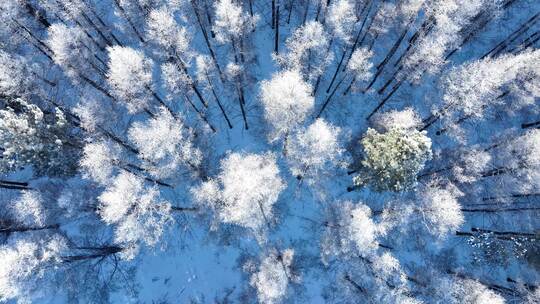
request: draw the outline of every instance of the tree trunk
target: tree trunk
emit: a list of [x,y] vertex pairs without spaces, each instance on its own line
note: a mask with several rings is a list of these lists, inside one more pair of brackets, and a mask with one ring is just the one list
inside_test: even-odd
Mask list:
[[540,125],[540,120],[538,121],[537,121],[529,123],[523,123],[521,126],[522,129],[530,128],[535,127],[539,127]]
[[220,100],[217,95],[213,85],[207,72],[206,74],[206,78],[209,85],[212,93],[219,107],[222,114],[228,125],[231,130],[233,127],[224,109]]
[[171,210],[178,212],[194,211],[198,211],[200,209],[197,207],[185,207],[171,206]]
[[344,277],[344,281],[345,280],[351,284],[355,289],[361,293],[367,294],[366,290],[353,280],[351,278],[347,273]]
[[279,30],[280,12],[280,5],[279,0],[277,0],[276,6],[277,5],[276,9],[275,20],[275,35],[274,48],[274,52],[277,54],[279,54]]
[[35,20],[36,20],[43,25],[43,27],[47,28],[51,25],[50,23],[45,17],[43,13],[43,12],[38,11],[29,1],[25,0],[24,3],[24,5],[29,14],[33,16]]
[[529,211],[533,211],[540,210],[540,207],[523,207],[521,208],[500,208],[496,209],[490,208],[477,208],[479,209],[463,208],[461,210],[462,212],[477,213],[489,213],[510,212],[516,212]]
[[276,16],[275,11],[276,5],[275,0],[272,0],[271,3],[272,16],[271,19],[272,17],[271,24],[271,28],[273,29],[275,28],[275,24]]
[[368,85],[364,90],[365,91],[369,90],[376,81],[377,79],[384,69],[386,65],[393,56],[401,44],[401,43],[404,39],[414,19],[411,19],[406,27],[385,57],[383,61],[377,65],[377,71],[376,73]]
[[93,259],[106,257],[121,252],[124,248],[117,246],[106,246],[102,247],[77,247],[74,249],[81,250],[88,250],[93,253],[77,255],[63,256],[61,262],[68,263]]
[[323,104],[322,108],[321,109],[317,115],[316,118],[319,118],[322,114],[325,109],[330,102],[335,93],[343,82],[345,78],[345,75],[338,83],[331,93],[327,98]]
[[378,105],[368,116],[365,120],[369,120],[375,113],[381,109],[383,105],[387,102],[402,84],[404,80],[400,80],[393,86],[391,91]]
[[0,233],[10,234],[16,232],[21,232],[36,231],[53,229],[57,229],[61,226],[58,224],[50,224],[52,225],[48,225],[39,227],[18,226],[10,227],[0,227]]
[[190,1],[190,2],[194,11],[197,20],[200,27],[206,44],[209,50],[211,57],[214,62],[219,73],[220,79],[221,79],[223,83],[225,79],[216,57],[215,53],[212,47],[205,28],[203,24],[196,5],[193,0]]
[[536,21],[540,16],[540,12],[530,18],[516,30],[482,56],[480,59],[483,59],[491,54],[495,57],[510,44],[517,39],[520,35],[528,30]]
[[214,133],[218,131],[209,123],[209,122],[204,114],[196,107],[188,96],[184,94],[184,97],[195,111],[198,115],[207,125]]
[[340,68],[342,64],[346,54],[346,50],[344,50],[340,60],[336,69],[334,73],[330,83],[326,91],[326,93],[330,93],[329,92],[331,88],[334,83]]
[[120,13],[130,26],[133,31],[136,35],[138,39],[139,39],[141,43],[145,43],[145,41],[142,36],[134,25],[130,18],[125,11],[121,6],[118,1],[119,0],[114,0],[115,5],[118,9]]

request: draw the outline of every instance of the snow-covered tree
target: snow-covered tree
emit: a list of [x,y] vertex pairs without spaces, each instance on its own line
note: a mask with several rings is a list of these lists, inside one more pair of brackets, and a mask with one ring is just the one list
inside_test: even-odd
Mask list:
[[462,136],[459,125],[455,124],[460,118],[465,117],[475,119],[483,119],[486,109],[505,102],[500,96],[514,91],[521,97],[510,105],[510,111],[512,112],[531,104],[531,100],[540,95],[534,84],[540,78],[540,74],[537,72],[540,65],[540,50],[513,55],[506,55],[493,59],[489,57],[481,60],[465,64],[452,69],[442,80],[442,88],[444,92],[442,99],[442,105],[434,110],[434,117],[441,117],[445,125],[453,135]]
[[411,108],[407,108],[399,111],[397,110],[393,110],[374,115],[372,121],[372,123],[375,129],[381,132],[385,132],[390,130],[393,128],[398,128],[406,130],[413,130],[420,126],[421,120],[417,113]]
[[109,48],[109,69],[107,75],[108,82],[111,87],[114,96],[125,105],[130,113],[140,112],[148,106],[149,102],[149,96],[148,91],[152,85],[152,60],[148,59],[141,51],[126,47],[115,46]]
[[273,219],[273,206],[277,202],[280,192],[286,187],[279,175],[279,170],[276,164],[276,157],[273,153],[259,154],[231,153],[221,163],[221,174],[215,179],[204,183],[193,191],[196,200],[203,204],[209,205],[216,210],[220,220],[226,223],[233,223],[248,228],[259,230],[267,228]]
[[459,45],[462,33],[466,32],[464,29],[472,23],[483,11],[492,14],[497,11],[500,1],[498,0],[487,0],[461,1],[451,0],[453,1],[435,1],[426,9],[427,13],[434,21],[433,29],[429,32],[423,31],[411,51],[410,55],[403,62],[404,66],[410,69],[406,77],[415,81],[419,80],[424,73],[437,73],[446,62],[445,54],[450,49]]
[[38,175],[62,175],[71,174],[74,170],[74,164],[78,152],[76,136],[70,134],[71,130],[63,112],[55,108],[53,114],[46,114],[37,106],[19,98],[10,103],[6,109],[0,110],[0,145],[2,149],[2,156],[0,160],[0,172],[7,172],[27,166],[32,166]]
[[418,173],[423,169],[426,162],[432,158],[431,145],[431,141],[424,131],[410,130],[394,127],[385,132],[380,133],[373,129],[369,128],[366,133],[361,142],[363,148],[364,156],[359,174],[354,179],[355,186],[360,187],[365,185],[369,185],[378,191],[399,191],[411,189],[416,185]]
[[272,142],[284,137],[290,132],[301,125],[314,106],[314,99],[311,93],[311,86],[305,82],[297,71],[286,71],[274,74],[271,80],[262,82],[261,87],[261,99],[264,109],[265,118],[272,128],[268,139]]
[[143,167],[153,176],[159,178],[165,178],[173,176],[177,173],[180,165],[198,166],[201,160],[201,152],[193,146],[193,132],[183,124],[182,120],[174,117],[165,108],[161,108],[159,113],[155,117],[151,118],[145,123],[135,122],[129,130],[129,139],[139,151],[139,156],[143,161]]
[[174,56],[178,59],[182,60],[186,63],[188,63],[191,57],[190,44],[191,38],[187,30],[176,22],[171,11],[164,7],[158,9],[154,9],[149,13],[147,23],[147,30],[146,34],[150,42],[154,43],[157,47],[156,49],[165,56]]
[[537,179],[540,173],[540,130],[534,129],[514,139],[507,144],[497,149],[493,155],[493,159],[490,169],[481,173],[482,178],[492,178],[496,184],[501,184],[496,188],[491,189],[495,192],[503,193],[507,192],[528,193],[537,192],[540,188],[540,184]]
[[[392,3],[384,2],[386,3],[382,3],[376,14],[373,18],[373,22],[369,29],[371,33],[375,38],[386,33],[388,31],[391,24],[388,20],[395,20],[397,13],[396,9],[396,5]],[[405,2],[404,0],[399,2]]]
[[53,53],[53,58],[56,64],[63,68],[69,76],[77,79],[81,74],[90,75],[94,73],[101,73],[99,67],[103,67],[103,61],[97,54],[97,48],[90,43],[90,40],[80,28],[76,27],[69,27],[61,23],[55,23],[48,28],[48,44]]
[[13,217],[17,222],[26,227],[32,227],[36,228],[40,227],[44,225],[46,221],[46,211],[43,205],[42,198],[38,192],[34,191],[24,191],[22,195],[14,202],[12,208]]
[[292,174],[296,176],[300,179],[303,178],[311,179],[316,178],[332,167],[338,165],[344,150],[341,145],[340,138],[341,128],[333,126],[322,119],[318,119],[304,130],[299,131],[289,138],[286,145],[287,157]]
[[257,21],[258,17],[253,17],[246,13],[241,6],[231,0],[219,0],[214,3],[215,9],[215,22],[212,28],[215,33],[217,41],[221,43],[239,43],[238,39],[252,30]]
[[347,66],[347,70],[352,74],[355,80],[362,81],[368,80],[372,75],[372,71],[373,65],[370,60],[374,53],[366,48],[357,48],[352,54]]
[[450,232],[456,231],[464,222],[464,216],[461,210],[461,207],[456,198],[463,195],[460,191],[451,185],[441,188],[435,184],[431,184],[426,186],[418,192],[416,205],[417,204],[422,219],[429,231],[433,234],[441,237]]
[[256,271],[251,277],[250,283],[257,291],[259,303],[271,304],[276,303],[281,303],[286,296],[289,282],[295,278],[290,269],[294,255],[294,249],[287,249],[279,253],[273,252],[268,256],[263,259],[257,273]]
[[0,96],[18,96],[27,90],[32,82],[31,72],[30,72],[25,58],[21,56],[14,56],[6,52],[0,50]]
[[329,43],[329,38],[321,23],[314,21],[309,21],[304,25],[296,29],[286,41],[287,52],[275,57],[277,61],[284,69],[291,70],[298,70],[306,80],[313,81],[324,72],[325,69],[331,61],[333,57],[327,51]]
[[121,157],[121,149],[119,145],[108,141],[99,141],[97,142],[87,143],[83,149],[83,155],[80,161],[80,165],[84,176],[100,184],[107,185],[115,172],[115,166],[119,161]]
[[326,21],[332,31],[332,35],[346,42],[352,38],[352,32],[354,29],[354,25],[356,22],[357,18],[355,14],[354,5],[351,1],[347,0],[338,0],[332,2],[328,8],[326,17]]
[[18,239],[0,246],[0,258],[3,262],[0,265],[0,301],[5,302],[16,299],[21,303],[30,303],[35,301],[45,294],[51,283],[51,276],[58,264],[63,261],[61,256],[66,249],[66,241],[61,237],[56,235],[48,238],[38,240],[30,239]]
[[323,263],[327,263],[336,257],[343,259],[355,259],[359,256],[371,256],[376,253],[379,243],[379,237],[386,235],[386,227],[375,222],[372,217],[371,209],[367,206],[361,203],[354,204],[349,201],[344,201],[332,206],[329,211],[329,215],[321,244],[321,256]]
[[482,284],[476,281],[472,280],[457,280],[453,285],[452,295],[454,296],[452,303],[463,303],[486,304],[502,304],[506,303],[503,297],[497,294]]
[[100,204],[99,209],[99,214],[103,221],[110,225],[115,225],[115,242],[123,245],[125,249],[122,253],[122,257],[127,260],[133,259],[138,252],[141,243],[152,247],[155,246],[160,239],[168,223],[172,221],[171,213],[171,204],[160,198],[160,194],[157,186],[150,186],[145,184],[145,180],[130,173],[123,172],[114,178],[113,183],[99,197]]

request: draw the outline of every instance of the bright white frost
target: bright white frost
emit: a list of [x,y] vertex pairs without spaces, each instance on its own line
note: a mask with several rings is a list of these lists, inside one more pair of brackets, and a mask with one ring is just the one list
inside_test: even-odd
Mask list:
[[130,113],[135,113],[141,111],[147,106],[148,100],[148,91],[152,84],[152,61],[146,57],[142,52],[128,47],[115,46],[108,48],[109,56],[109,70],[107,74],[107,79],[112,90],[113,95],[121,102],[125,105]]
[[187,93],[192,83],[191,79],[189,76],[177,63],[168,62],[161,65],[161,75],[166,88],[167,88],[168,96],[169,99],[177,98],[183,94]]
[[263,259],[258,272],[254,273],[251,278],[251,285],[257,289],[259,303],[270,304],[283,302],[282,301],[286,294],[289,281],[291,276],[290,271],[290,267],[293,261],[294,251],[293,249],[288,249],[283,251],[280,255],[273,253]]
[[503,184],[495,190],[502,191],[505,189],[508,191],[515,191],[523,193],[536,193],[540,188],[540,129],[534,129],[503,145],[494,156],[493,162],[490,170],[483,172],[482,176],[487,177],[501,178],[505,179]]
[[193,191],[195,199],[202,203],[210,203],[217,213],[221,221],[228,223],[233,223],[248,228],[259,230],[269,225],[273,215],[273,207],[285,185],[279,175],[279,170],[276,164],[276,156],[270,153],[257,155],[258,154],[232,153],[221,161],[221,173],[216,179],[204,183]]
[[352,54],[347,66],[347,68],[351,73],[357,81],[365,81],[371,78],[373,65],[371,61],[371,57],[373,56],[373,52],[365,48],[357,48]]
[[484,10],[492,14],[496,11],[499,0],[475,0],[471,1],[449,0],[442,0],[440,1],[434,1],[432,5],[427,7],[427,14],[435,20],[433,28],[430,32],[421,36],[413,49],[411,54],[404,60],[404,66],[410,69],[406,77],[413,80],[419,80],[425,72],[430,73],[437,73],[446,62],[445,56],[451,47],[459,46],[460,36],[460,30],[468,26],[477,14]]
[[189,52],[190,36],[186,29],[178,24],[175,20],[173,14],[165,8],[151,10],[148,16],[147,23],[147,31],[146,33],[149,39],[161,49],[165,55],[171,54],[183,58],[189,59]]
[[80,165],[83,172],[83,176],[103,185],[109,184],[110,179],[114,173],[115,167],[120,157],[121,149],[117,144],[106,141],[97,141],[99,142],[87,143],[83,149],[83,155],[80,161]]
[[325,69],[330,63],[332,59],[332,53],[327,52],[329,41],[328,34],[326,33],[322,24],[316,21],[308,21],[305,25],[298,27],[286,41],[287,52],[275,57],[276,61],[286,70],[298,70],[304,77],[310,81],[314,80],[323,73]]
[[20,197],[13,203],[12,211],[15,219],[22,224],[28,227],[39,227],[45,225],[45,216],[46,212],[43,206],[42,202],[42,198],[39,192],[33,191],[24,191]]
[[60,23],[54,23],[48,29],[48,38],[47,43],[52,51],[54,61],[66,71],[72,78],[79,74],[78,69],[80,67],[84,67],[84,69],[93,69],[89,63],[93,55],[92,54],[95,50],[91,49],[92,45],[81,29],[77,27],[69,27]]
[[344,150],[339,142],[340,128],[333,126],[322,119],[318,119],[306,129],[299,131],[289,138],[287,144],[287,157],[292,174],[298,176],[318,177],[324,171],[338,162]]
[[372,217],[371,209],[366,205],[362,203],[355,204],[350,201],[343,201],[331,206],[328,211],[330,214],[330,220],[327,225],[321,241],[321,256],[323,263],[327,263],[334,258],[357,259],[359,255],[364,257],[373,255],[378,248],[378,238],[386,234],[386,227],[375,222]]
[[442,107],[434,112],[447,120],[447,124],[450,129],[459,127],[453,126],[453,122],[464,116],[473,118],[482,119],[486,109],[490,106],[503,103],[504,99],[500,98],[501,94],[506,94],[505,89],[520,96],[511,106],[515,110],[534,102],[534,98],[540,96],[540,90],[537,84],[540,77],[540,51],[530,51],[515,55],[504,55],[494,59],[490,57],[454,68],[442,79],[442,86],[444,91]]
[[432,234],[442,238],[447,234],[457,230],[464,223],[464,216],[461,210],[461,206],[457,200],[458,197],[463,195],[458,189],[452,186],[448,186],[445,188],[440,188],[439,186],[432,184],[433,185],[428,185],[419,190],[417,197],[417,201],[412,204],[418,204],[419,211],[422,219],[428,229]]
[[253,18],[243,11],[242,7],[231,0],[219,0],[214,3],[215,11],[215,20],[212,28],[216,35],[216,40],[221,43],[233,42],[244,34],[251,30],[256,24],[258,18],[255,14]]
[[294,129],[302,123],[313,108],[314,104],[314,98],[311,94],[311,88],[309,84],[305,83],[298,71],[284,71],[273,75],[272,79],[263,81],[261,85],[261,98],[263,105],[265,118],[272,128],[269,138],[271,142],[279,139]]
[[154,117],[149,119],[145,122],[135,122],[129,130],[128,133],[129,140],[134,143],[139,152],[139,157],[144,160],[146,169],[154,176],[160,178],[166,178],[174,175],[179,166],[188,164],[196,167],[200,163],[201,153],[192,143],[193,135],[190,129],[187,128],[180,119],[176,118],[165,108],[161,108],[159,113]]
[[367,206],[359,203],[355,208],[351,210],[349,226],[349,231],[350,237],[353,241],[359,253],[363,255],[376,249],[378,244],[376,239],[380,231],[371,218],[371,209]]
[[421,119],[417,113],[411,108],[407,108],[401,111],[397,110],[392,110],[378,114],[374,115],[371,121],[375,129],[380,132],[384,132],[388,131],[392,128],[398,128],[406,130],[413,130],[417,128],[421,123]]
[[326,17],[326,21],[332,30],[334,35],[342,40],[347,41],[351,39],[352,32],[354,29],[354,25],[357,19],[355,13],[355,9],[354,5],[351,1],[347,0],[337,0],[332,2],[328,8],[328,12]]
[[0,92],[9,96],[17,94],[23,89],[27,88],[30,83],[30,80],[28,76],[29,71],[27,71],[26,60],[22,57],[16,57],[4,51],[0,50]]
[[62,261],[61,254],[66,248],[66,244],[64,239],[58,236],[54,236],[45,240],[36,240],[18,239],[0,246],[0,288],[0,302],[16,299],[21,303],[32,303],[35,299],[49,282],[45,276],[57,264]]
[[370,28],[370,32],[376,37],[383,34],[387,33],[392,23],[387,20],[395,20],[396,14],[397,14],[396,5],[392,3],[384,2],[386,3],[382,3],[376,14],[373,18],[374,18],[373,22]]
[[141,243],[151,246],[155,246],[163,234],[166,224],[172,220],[170,213],[171,209],[170,203],[160,198],[159,189],[155,186],[146,185],[144,179],[127,172],[122,172],[115,178],[113,183],[98,198],[100,202],[99,210],[99,214],[103,221],[110,225],[116,225],[115,230],[115,241],[120,244],[124,245],[128,250],[123,253],[123,258],[128,260],[134,258],[138,248]]
[[492,291],[482,284],[476,281],[466,279],[468,280],[460,280],[456,281],[453,285],[453,290],[454,300],[452,303],[463,303],[486,304],[503,304],[507,302],[504,299],[504,298]]

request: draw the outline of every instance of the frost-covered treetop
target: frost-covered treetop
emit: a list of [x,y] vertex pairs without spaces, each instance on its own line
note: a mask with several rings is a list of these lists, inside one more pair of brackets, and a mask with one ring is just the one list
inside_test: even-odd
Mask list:
[[[17,299],[21,303],[30,303],[42,293],[40,291],[47,287],[52,278],[47,276],[57,263],[62,262],[61,254],[64,252],[67,246],[65,240],[56,234],[55,236],[45,239],[36,240],[32,239],[18,239],[6,244],[0,246],[0,280],[0,301],[7,302],[13,299]],[[33,295],[30,291],[37,292]]]
[[215,11],[215,21],[212,29],[215,31],[217,41],[221,43],[233,42],[233,41],[246,33],[254,27],[258,18],[257,16],[252,17],[243,11],[242,7],[231,0],[219,0],[214,3]]
[[0,171],[5,173],[13,170],[32,165],[38,174],[63,175],[73,171],[73,149],[65,144],[71,140],[68,136],[67,121],[62,111],[55,109],[54,115],[45,115],[39,107],[20,98],[13,101],[7,108],[0,110],[0,146],[2,150],[2,158],[0,158]]
[[417,113],[411,108],[407,108],[403,110],[394,110],[388,111],[375,115],[372,120],[372,123],[375,129],[380,132],[384,132],[388,131],[393,128],[398,128],[406,130],[413,130],[417,128],[421,123],[421,119]]
[[486,286],[476,281],[468,279],[470,280],[459,280],[453,284],[453,289],[452,293],[455,297],[455,303],[463,303],[486,304],[503,304],[507,302],[502,297],[486,287]]
[[367,206],[362,204],[358,204],[351,210],[349,226],[348,228],[350,236],[354,243],[358,252],[363,255],[367,254],[376,249],[378,244],[376,240],[377,236],[383,232],[379,228],[373,221],[371,218],[371,209]]
[[186,165],[197,166],[201,160],[201,152],[192,145],[193,135],[191,130],[185,126],[181,120],[175,117],[166,109],[162,107],[157,115],[144,122],[135,122],[129,130],[128,133],[129,140],[134,143],[139,152],[139,157],[146,163],[145,166],[152,175],[159,178],[166,178],[174,175],[177,171],[180,165]]
[[386,226],[379,224],[374,221],[371,209],[362,202],[354,203],[350,201],[343,201],[332,205],[328,212],[333,214],[330,222],[326,225],[326,229],[321,242],[321,257],[324,264],[333,258],[346,259],[356,259],[360,256],[365,257],[370,257],[375,255],[377,251],[379,243],[379,237],[386,235]]
[[314,104],[314,98],[311,94],[311,86],[305,82],[299,72],[294,70],[275,73],[271,80],[263,81],[261,85],[261,99],[264,109],[264,115],[272,130],[269,136],[271,142],[278,140],[303,123],[307,116],[312,111]]
[[46,220],[46,216],[47,212],[43,205],[41,196],[38,192],[34,191],[24,191],[21,196],[17,199],[11,207],[11,213],[13,213],[13,218],[19,223],[27,227],[39,227],[44,225]]
[[123,258],[129,260],[134,258],[141,243],[150,246],[155,246],[161,237],[165,229],[165,225],[172,220],[170,213],[171,209],[170,203],[160,198],[159,189],[155,186],[150,186],[146,184],[144,179],[127,172],[123,172],[114,178],[113,184],[108,187],[99,197],[100,204],[99,209],[99,214],[103,221],[110,225],[115,225],[115,239],[116,243],[124,245],[126,249],[122,254]]
[[430,233],[439,237],[443,237],[447,234],[457,230],[464,223],[464,216],[461,210],[461,206],[457,199],[463,195],[457,188],[451,185],[443,188],[434,184],[423,186],[418,193],[417,200],[414,204],[417,204],[421,217],[425,223]]
[[147,90],[152,86],[152,61],[145,57],[144,53],[129,47],[114,46],[108,48],[109,56],[109,69],[107,75],[107,79],[115,96],[124,104],[131,113],[139,112],[147,106],[148,100],[148,94]]
[[277,202],[279,195],[285,186],[279,174],[279,170],[276,164],[276,157],[273,153],[259,154],[233,153],[221,161],[221,173],[216,179],[204,183],[193,191],[196,199],[202,203],[210,203],[217,212],[220,220],[226,223],[232,223],[255,230],[266,229],[273,217],[273,205]]
[[332,57],[331,53],[326,52],[329,44],[329,40],[328,35],[321,23],[316,21],[309,21],[302,26],[295,29],[291,36],[287,38],[286,43],[287,52],[274,57],[279,64],[288,70],[298,70],[307,79],[311,80],[321,74],[325,66],[329,64]]
[[318,119],[306,129],[296,133],[288,140],[286,148],[287,156],[292,174],[299,177],[306,175],[317,178],[328,167],[335,165],[340,158],[344,150],[341,145],[339,136],[341,131],[339,127],[333,126],[322,119]]
[[354,181],[356,186],[362,186],[368,184],[378,191],[399,191],[411,189],[416,185],[416,178],[418,174],[424,167],[425,162],[431,159],[432,155],[431,148],[431,140],[427,136],[425,131],[409,130],[395,127],[384,133],[380,133],[373,129],[369,128],[361,141],[364,153],[364,158],[361,171]]
[[258,297],[260,303],[268,304],[281,303],[287,292],[288,283],[291,279],[290,269],[293,259],[294,253],[294,249],[287,249],[279,254],[273,253],[263,259],[259,267],[259,271],[253,274],[250,281],[251,285],[256,288]]
[[117,144],[106,141],[96,141],[98,142],[87,143],[83,149],[83,155],[79,163],[84,177],[88,178],[100,184],[107,185],[115,170],[115,166],[119,161],[121,153],[121,149]]
[[[527,85],[539,79],[540,51],[529,51],[516,55],[506,55],[493,59],[489,57],[454,68],[444,77],[442,83],[444,91],[443,100],[444,106],[448,107],[457,105],[457,110],[466,115],[471,115],[477,117],[482,117],[484,112],[485,106],[499,102],[497,98],[503,91],[503,86],[516,82],[525,80],[523,84]],[[539,92],[531,88],[533,96]]]
[[355,9],[354,5],[351,1],[347,0],[337,0],[332,2],[328,8],[328,12],[326,18],[326,20],[332,29],[334,35],[339,38],[347,42],[351,39],[351,34],[354,29],[354,25],[357,19],[355,13]]
[[372,71],[373,65],[371,61],[371,57],[373,56],[373,52],[365,48],[357,48],[352,54],[347,66],[347,68],[354,76],[356,80],[360,81],[364,81],[369,79],[372,75]]
[[26,89],[30,82],[31,78],[28,77],[27,65],[25,61],[24,57],[17,57],[13,56],[6,52],[0,50],[0,94],[3,94],[7,96],[18,94],[25,89]]
[[176,22],[171,11],[163,7],[163,8],[151,10],[148,16],[147,23],[147,30],[146,34],[151,41],[157,44],[160,48],[164,48],[165,55],[172,55],[179,56],[186,59],[190,58],[189,50],[190,36],[187,30]]

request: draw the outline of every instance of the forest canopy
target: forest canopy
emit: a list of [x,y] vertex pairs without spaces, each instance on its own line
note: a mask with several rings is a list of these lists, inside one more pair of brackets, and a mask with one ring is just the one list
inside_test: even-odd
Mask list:
[[540,1],[529,0],[0,0],[0,303],[469,303],[473,304],[540,303]]

